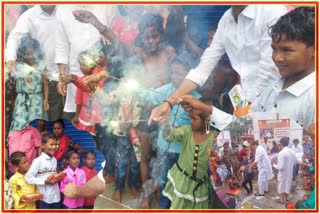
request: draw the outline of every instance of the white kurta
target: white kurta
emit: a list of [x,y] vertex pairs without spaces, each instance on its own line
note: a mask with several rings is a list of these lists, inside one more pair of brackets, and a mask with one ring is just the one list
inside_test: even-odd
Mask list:
[[273,178],[273,174],[272,169],[271,162],[269,158],[265,149],[260,145],[258,145],[257,149],[256,147],[255,162],[257,163],[258,171],[259,169],[258,180],[258,185],[259,193],[262,194],[263,194],[268,191],[268,181],[272,179]]
[[285,147],[279,152],[278,157],[278,163],[274,165],[275,168],[279,170],[278,177],[278,194],[285,193],[289,194],[290,192],[291,185],[293,176],[293,169],[296,162],[296,159],[295,154],[293,150],[287,147]]

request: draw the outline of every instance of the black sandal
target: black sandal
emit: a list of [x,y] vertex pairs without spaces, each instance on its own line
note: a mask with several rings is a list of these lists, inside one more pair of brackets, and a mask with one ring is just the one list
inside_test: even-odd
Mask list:
[[263,194],[255,193],[255,196],[266,196]]

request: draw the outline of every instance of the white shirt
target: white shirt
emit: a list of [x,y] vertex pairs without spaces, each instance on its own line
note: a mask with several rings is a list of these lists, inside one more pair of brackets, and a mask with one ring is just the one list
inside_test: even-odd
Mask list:
[[288,118],[292,119],[306,128],[311,124],[315,123],[315,82],[316,74],[317,73],[313,72],[299,81],[284,90],[282,90],[285,80],[286,79],[282,78],[275,82],[263,91],[261,94],[251,105],[252,111],[259,112],[268,112],[279,113],[279,118]]
[[294,144],[290,147],[295,153],[303,153],[303,149],[302,145],[298,144],[296,147]]
[[20,16],[14,28],[9,35],[7,43],[6,52],[6,61],[18,59],[16,53],[20,44],[20,39],[30,34],[32,38],[37,40],[39,42],[41,51],[44,56],[44,60],[46,64],[48,71],[47,75],[49,80],[53,80],[58,81],[59,74],[57,65],[55,63],[55,33],[57,24],[56,13],[56,8],[51,15],[50,15],[43,11],[39,4],[29,9]]
[[[90,24],[82,23],[75,19],[72,13],[74,10],[81,9],[87,10],[93,13],[104,25],[109,26],[111,25],[113,19],[117,16],[118,12],[116,6],[110,5],[64,5],[57,8],[57,14],[58,24],[56,33],[56,56],[55,63],[68,64],[67,72],[80,76],[84,75],[80,70],[80,66],[78,61],[78,57],[81,52],[86,50],[95,44],[100,38],[100,34],[96,28]],[[65,112],[75,112],[76,110],[75,98],[76,88],[73,84],[68,84],[67,88],[67,92],[66,101],[64,109]]]
[[56,173],[57,164],[57,160],[53,157],[49,157],[48,155],[43,152],[42,153],[38,158],[34,159],[32,163],[30,168],[26,174],[25,177],[26,182],[30,184],[36,184],[39,191],[41,193],[44,195],[43,201],[47,203],[55,203],[60,201],[60,193],[58,183],[51,185],[53,184],[45,184],[45,180],[50,176]]
[[218,23],[218,27],[211,44],[205,51],[201,58],[200,63],[196,68],[190,71],[186,78],[191,80],[201,86],[205,83],[208,77],[224,53],[227,53],[233,68],[240,76],[241,80],[241,86],[248,101],[252,102],[256,96],[260,94],[262,90],[275,80],[279,78],[279,73],[272,59],[271,38],[268,33],[268,27],[275,23],[279,17],[285,14],[287,10],[283,5],[248,5],[241,13],[238,18],[238,23],[235,22],[230,9],[226,11]]

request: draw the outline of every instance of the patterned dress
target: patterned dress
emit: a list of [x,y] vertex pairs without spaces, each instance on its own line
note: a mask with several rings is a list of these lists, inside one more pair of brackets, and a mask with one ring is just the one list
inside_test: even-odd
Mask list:
[[43,106],[43,98],[42,79],[41,74],[42,76],[43,67],[34,68],[25,63],[17,63],[16,68],[16,92],[17,94],[13,113],[13,117],[10,129],[10,133],[15,130],[21,130],[27,127],[30,122],[36,119],[47,119]]
[[209,158],[213,141],[216,136],[213,132],[206,141],[201,144],[196,144],[193,138],[193,134],[191,126],[183,126],[172,130],[169,136],[166,140],[169,142],[178,141],[182,142],[183,145],[181,153],[177,162],[169,171],[167,177],[168,177],[168,181],[164,190],[163,191],[163,195],[167,197],[171,200],[171,208],[176,209],[207,209],[209,205],[208,201],[209,187],[210,184],[208,176],[208,170]]

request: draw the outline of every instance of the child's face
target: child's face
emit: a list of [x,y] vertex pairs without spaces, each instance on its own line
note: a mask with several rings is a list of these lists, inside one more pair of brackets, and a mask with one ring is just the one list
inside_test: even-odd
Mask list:
[[184,79],[185,77],[188,73],[188,71],[184,65],[180,64],[172,64],[171,67],[171,81],[176,88],[178,88]]
[[87,157],[84,159],[84,164],[89,168],[93,168],[96,162],[96,158],[93,154],[89,153],[88,155],[87,153]]
[[35,63],[35,59],[36,61],[34,54],[34,50],[33,48],[29,48],[27,49],[26,49],[24,54],[23,61],[25,63],[29,65],[34,65]]
[[45,127],[46,123],[46,121],[41,119],[38,119],[37,122],[37,126],[43,128],[41,127]]
[[85,76],[93,74],[92,73],[93,69],[83,64],[80,64],[80,69],[81,71]]
[[204,125],[203,120],[199,117],[201,116],[197,115],[190,114],[190,123],[193,131],[198,132],[200,132],[204,130]]
[[273,48],[272,58],[278,69],[282,77],[290,77],[299,76],[303,77],[307,75],[314,70],[314,59],[315,53],[313,45],[309,47],[304,43],[299,41],[293,40],[287,40],[283,34],[281,40],[277,42],[277,35],[272,40],[272,50]]
[[142,39],[145,53],[153,54],[159,51],[159,46],[162,40],[162,36],[160,32],[154,27],[153,26],[148,28],[143,32]]
[[79,166],[80,162],[80,158],[79,154],[75,153],[73,153],[70,157],[68,161],[69,163],[70,168],[75,169]]
[[57,137],[59,138],[63,136],[64,130],[64,129],[62,125],[63,124],[58,123],[54,123],[53,128],[53,134]]
[[50,157],[53,156],[57,149],[57,141],[53,139],[48,139],[46,143],[42,143],[42,148],[44,153],[50,156]]
[[30,166],[29,162],[28,161],[27,157],[22,157],[19,164],[17,165],[19,166],[16,166],[17,171],[22,174],[24,174],[29,170]]

